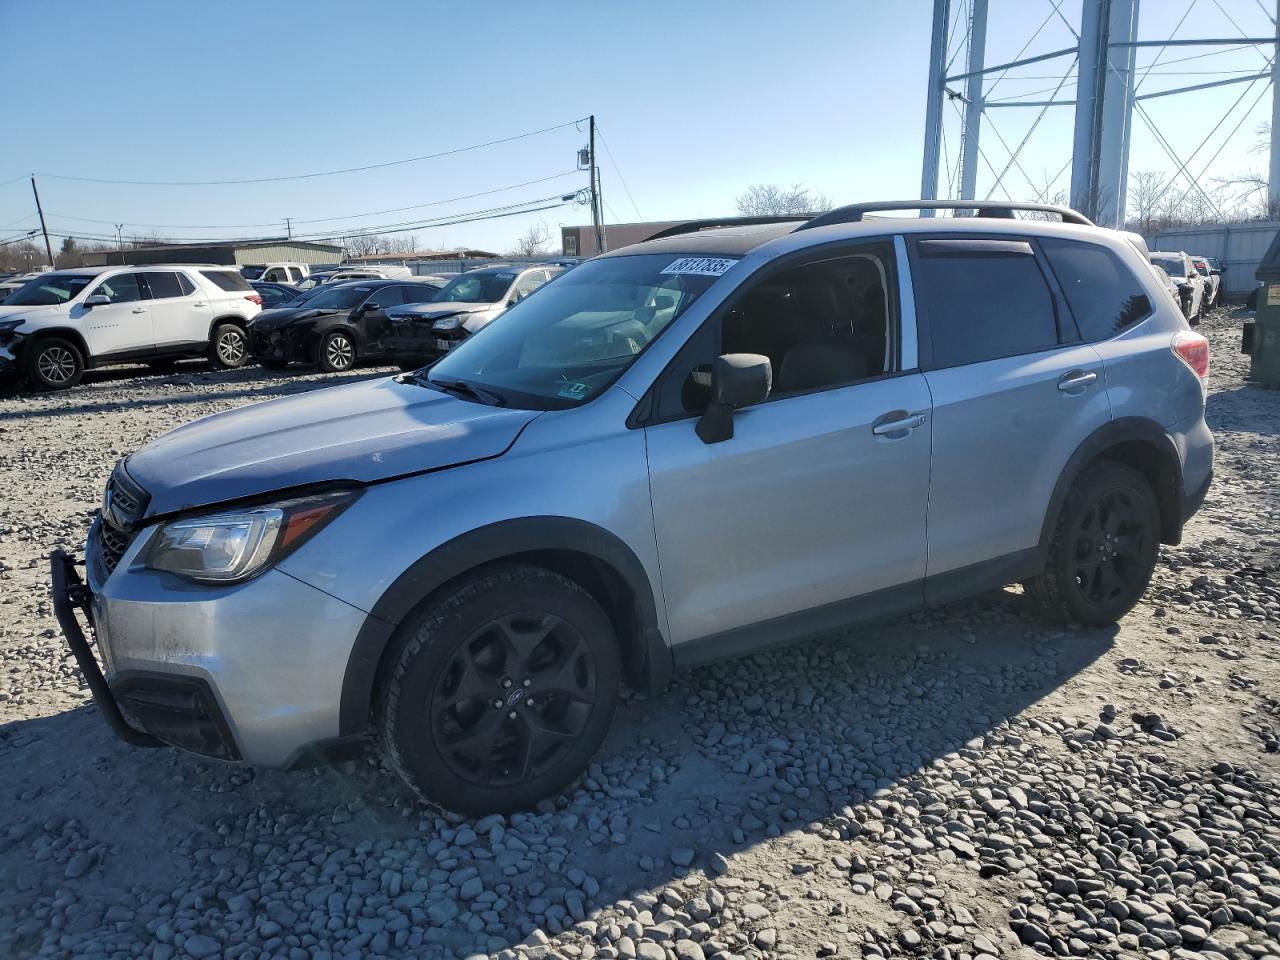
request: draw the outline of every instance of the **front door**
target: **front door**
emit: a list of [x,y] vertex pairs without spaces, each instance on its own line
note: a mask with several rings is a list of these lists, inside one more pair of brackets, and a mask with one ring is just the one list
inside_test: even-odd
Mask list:
[[[864,607],[913,605],[922,599],[932,420],[928,388],[912,357],[903,358],[894,247],[885,243],[846,248],[787,263],[754,280],[696,335],[668,371],[659,389],[658,422],[646,427],[653,513],[672,643],[703,642],[697,656],[726,654],[787,637],[792,624],[768,624],[776,618],[809,613],[809,627],[827,612],[838,620],[848,619],[851,597]],[[705,406],[708,363],[720,353],[757,353],[770,358],[774,380],[770,400],[736,412],[733,438],[706,445],[695,434],[696,413]],[[750,638],[734,632],[757,624]]]
[[86,341],[92,356],[98,358],[119,354],[146,354],[154,349],[154,338],[150,313],[144,287],[137,273],[115,274],[101,282],[89,292],[89,297],[106,296],[109,303],[93,306],[85,316]]

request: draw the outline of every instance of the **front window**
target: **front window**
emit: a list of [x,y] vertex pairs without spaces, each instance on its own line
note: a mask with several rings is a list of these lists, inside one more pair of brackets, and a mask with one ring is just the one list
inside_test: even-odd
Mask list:
[[478,271],[460,275],[444,287],[435,299],[440,302],[496,303],[504,297],[516,275],[514,271]]
[[326,289],[307,300],[307,308],[341,310],[351,309],[364,300],[373,287],[358,285],[343,285]]
[[90,296],[105,296],[110,303],[126,303],[139,301],[145,299],[139,280],[139,274],[130,273],[113,276],[104,281],[91,291]]
[[15,291],[4,301],[6,305],[35,306],[58,305],[69,301],[79,295],[95,277],[82,275],[49,273],[29,281]]
[[460,383],[509,404],[539,409],[572,407],[594,398],[622,374],[649,343],[695,302],[734,261],[649,254],[593,260],[567,273],[535,297],[523,301],[433,365],[428,379],[444,386]]

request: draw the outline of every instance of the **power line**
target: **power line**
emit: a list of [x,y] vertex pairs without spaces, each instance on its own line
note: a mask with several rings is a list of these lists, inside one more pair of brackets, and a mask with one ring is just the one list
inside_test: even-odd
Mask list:
[[[408,206],[354,214],[310,219],[293,218],[293,224],[306,224],[323,223],[396,213],[480,197],[537,184],[575,174],[579,171],[573,170],[480,192],[451,198],[436,200]],[[129,222],[125,220],[124,226],[163,229],[240,229],[258,227],[277,227],[280,221],[258,223],[185,225]],[[66,215],[50,212],[49,216],[67,220],[114,225],[119,221],[112,219],[99,219]]]
[[519,134],[467,146],[409,158],[334,170],[268,177],[201,181],[151,181],[125,180],[41,173],[39,176],[68,181],[139,186],[209,186],[266,183],[307,179],[380,169],[444,157],[511,142],[577,125],[583,121],[579,119]]
[[[563,195],[554,195],[513,204],[418,221],[408,221],[329,234],[317,233],[294,236],[295,241],[316,242],[404,232],[512,216],[560,207],[576,202],[576,197],[567,201]],[[183,242],[192,244],[209,243],[257,243],[285,239],[278,236],[233,238],[184,238]],[[117,236],[86,232],[75,232],[52,230],[53,236],[108,242],[116,242]]]
[[596,131],[600,138],[616,174],[637,214],[637,218],[643,222],[644,219],[618,166],[613,156],[610,148],[599,124],[597,122],[596,127]]

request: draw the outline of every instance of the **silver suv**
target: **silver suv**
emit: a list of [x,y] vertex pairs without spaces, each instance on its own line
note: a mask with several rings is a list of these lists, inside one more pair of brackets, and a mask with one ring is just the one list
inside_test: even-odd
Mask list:
[[[919,206],[901,203],[846,206],[806,221],[693,223],[581,264],[423,371],[257,404],[194,422],[154,441],[116,466],[87,544],[86,583],[64,553],[52,558],[55,611],[105,716],[130,743],[175,745],[225,759],[287,768],[377,737],[390,762],[422,796],[473,813],[527,807],[578,777],[603,739],[623,683],[650,694],[662,690],[673,670],[1021,581],[1059,618],[1100,626],[1125,615],[1147,588],[1160,542],[1176,543],[1211,482],[1213,445],[1204,417],[1208,352],[1130,242],[1066,209],[1060,223],[1011,218],[1011,206],[986,205],[976,217],[863,219],[865,211]],[[73,609],[82,607],[96,630],[103,676]]]

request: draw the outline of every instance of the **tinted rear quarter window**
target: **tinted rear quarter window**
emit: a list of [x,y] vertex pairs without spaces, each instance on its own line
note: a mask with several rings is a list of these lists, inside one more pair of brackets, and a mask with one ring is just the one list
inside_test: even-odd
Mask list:
[[253,291],[251,285],[239,272],[228,270],[206,270],[201,272],[203,276],[224,291]]
[[917,296],[924,300],[932,342],[933,367],[947,367],[1050,349],[1059,343],[1052,294],[1030,245],[1021,241],[927,240],[918,242],[914,284]]
[[190,295],[196,291],[196,287],[192,280],[184,273],[177,273],[178,282],[183,295]]
[[1055,239],[1042,239],[1041,244],[1063,291],[1081,334],[1087,342],[1106,339],[1150,315],[1152,308],[1150,301],[1137,280],[1126,266],[1109,249],[1093,244]]

